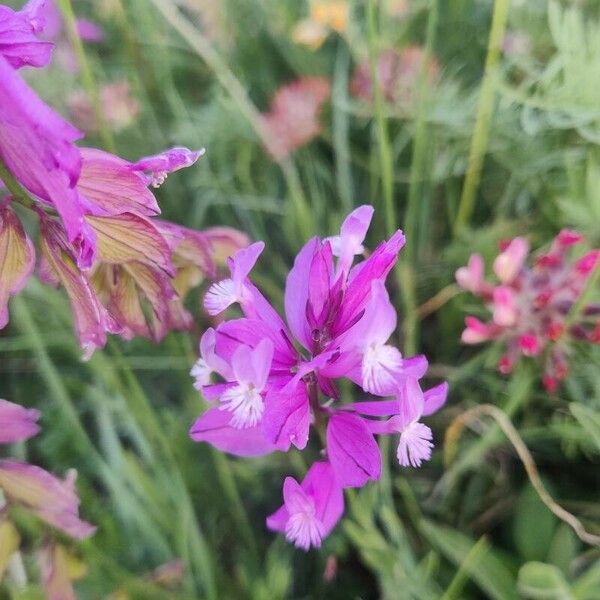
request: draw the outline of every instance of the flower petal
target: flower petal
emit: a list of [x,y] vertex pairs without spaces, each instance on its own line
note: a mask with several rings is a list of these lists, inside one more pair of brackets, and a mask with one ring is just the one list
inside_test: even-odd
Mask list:
[[36,422],[40,416],[39,410],[31,409],[27,409],[19,405],[0,399],[0,444],[13,443],[26,440],[36,435],[40,429]]

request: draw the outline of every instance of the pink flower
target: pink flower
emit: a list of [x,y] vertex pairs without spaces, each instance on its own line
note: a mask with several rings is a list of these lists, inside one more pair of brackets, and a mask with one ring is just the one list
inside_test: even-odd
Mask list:
[[343,514],[344,504],[342,489],[336,480],[335,475],[330,465],[326,462],[317,462],[312,465],[301,484],[291,477],[287,477],[284,482],[283,489],[284,505],[267,518],[267,527],[272,530],[285,533],[286,538],[297,547],[307,552],[311,547],[319,548],[323,540],[335,526]]
[[330,96],[330,84],[327,79],[319,77],[305,77],[285,85],[278,90],[272,100],[269,112],[263,114],[262,121],[267,151],[275,161],[282,160],[295,150],[305,145],[320,133],[321,129],[318,118],[321,107]]
[[480,257],[470,257],[469,266],[458,270],[455,277],[461,287],[482,298],[493,313],[492,323],[484,323],[473,317],[466,317],[466,328],[461,336],[464,343],[473,344],[493,339],[503,339],[507,348],[498,365],[499,372],[509,374],[521,356],[535,357],[545,354],[544,386],[553,392],[568,373],[568,356],[576,339],[595,343],[595,331],[598,326],[597,315],[591,306],[583,310],[579,322],[566,329],[567,315],[582,293],[590,276],[600,259],[600,250],[592,250],[575,261],[569,261],[570,248],[582,242],[584,238],[577,232],[563,229],[555,238],[548,252],[537,256],[532,267],[527,265],[529,245],[526,239],[518,237],[502,245],[501,252],[494,261],[493,270],[501,284],[496,286],[483,280],[483,267]]
[[[361,486],[380,477],[381,459],[374,433],[400,433],[405,460],[401,464],[419,464],[430,456],[432,445],[426,426],[417,421],[428,413],[418,381],[427,371],[427,360],[421,356],[406,358],[389,341],[398,321],[385,287],[385,279],[394,265],[405,238],[400,230],[378,246],[367,259],[353,266],[355,257],[364,253],[363,243],[373,214],[371,206],[361,206],[344,220],[339,235],[324,239],[313,238],[301,249],[287,278],[284,300],[286,323],[250,279],[250,274],[265,246],[261,241],[237,252],[228,262],[231,276],[209,288],[205,298],[207,313],[215,315],[238,303],[244,317],[224,321],[205,332],[200,341],[200,358],[192,370],[195,386],[213,406],[197,419],[189,432],[193,440],[207,442],[224,451],[242,456],[256,456],[279,450],[306,449],[313,425],[320,431],[329,468],[340,488]],[[316,510],[305,497],[292,507],[286,498],[287,513],[299,515],[278,523],[278,529],[303,548],[319,544],[324,534],[318,519],[309,518]],[[340,404],[336,381],[347,378],[368,393],[397,398],[393,401],[375,401],[368,416],[393,416],[388,427],[364,416],[356,406]],[[405,414],[412,394],[420,394],[420,402],[407,418]]]
[[[423,48],[416,46],[411,46],[400,50],[390,48],[383,50],[379,56],[377,64],[378,80],[384,100],[391,105],[395,105],[404,110],[413,108],[416,100],[416,89],[420,71],[425,55]],[[350,85],[350,91],[355,98],[368,102],[373,102],[373,86],[369,61],[365,59],[356,69]],[[430,83],[434,83],[438,79],[440,67],[436,59],[431,58],[425,66],[426,76]]]
[[28,439],[36,435],[40,429],[37,423],[40,415],[39,411],[32,409],[26,409],[16,404],[0,399],[0,444],[14,443]]
[[[139,102],[131,96],[129,85],[125,79],[114,83],[107,84],[101,87],[100,94],[103,110],[103,114],[109,126],[115,131],[123,130],[133,124],[141,109]],[[98,132],[98,126],[93,106],[87,94],[80,90],[71,94],[67,100],[69,112],[76,126],[88,132]]]

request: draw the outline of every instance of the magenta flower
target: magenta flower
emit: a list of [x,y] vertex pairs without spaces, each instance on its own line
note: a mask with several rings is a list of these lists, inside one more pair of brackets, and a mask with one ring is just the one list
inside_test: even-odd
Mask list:
[[335,526],[343,514],[344,504],[342,487],[337,483],[335,475],[330,465],[326,462],[317,462],[312,465],[301,484],[291,477],[287,477],[284,482],[283,489],[284,505],[267,518],[267,527],[272,530],[285,533],[286,538],[297,547],[306,551],[311,547],[319,548],[322,541]]
[[600,250],[593,250],[575,261],[569,260],[569,249],[583,240],[582,236],[574,231],[562,230],[555,238],[549,251],[536,257],[531,268],[527,264],[529,245],[526,239],[518,237],[503,245],[493,264],[493,270],[500,283],[498,286],[484,280],[484,260],[478,255],[471,256],[468,265],[457,270],[456,279],[460,287],[482,298],[492,313],[492,321],[485,323],[472,316],[466,317],[462,341],[470,345],[491,340],[500,340],[506,344],[507,350],[500,360],[498,368],[503,374],[510,373],[521,356],[537,357],[543,355],[545,363],[543,381],[547,391],[556,391],[559,381],[566,377],[568,370],[568,356],[572,351],[572,344],[576,340],[598,343],[598,315],[600,308],[594,304],[584,308],[577,322],[567,329],[567,315],[582,293],[589,277],[600,260]]
[[[374,211],[370,206],[360,206],[346,218],[337,237],[311,239],[299,253],[286,280],[285,303],[286,324],[250,279],[250,273],[265,246],[261,241],[237,252],[228,262],[231,277],[210,286],[204,302],[208,314],[217,315],[237,303],[244,315],[206,330],[200,341],[200,358],[192,370],[195,386],[213,406],[197,419],[189,432],[193,440],[208,442],[220,450],[242,456],[256,456],[294,446],[302,451],[308,445],[312,426],[317,429],[325,443],[326,467],[339,488],[360,487],[381,476],[381,458],[374,434],[399,433],[401,450],[398,455],[400,464],[418,466],[432,454],[432,433],[420,419],[438,409],[446,399],[446,385],[422,393],[419,382],[427,370],[427,360],[421,356],[406,358],[388,341],[396,328],[396,314],[385,288],[385,281],[405,241],[401,230],[379,245],[367,259],[353,266],[355,258],[364,253],[363,243]],[[289,480],[284,489],[285,506],[277,514],[282,518],[273,523],[300,547],[318,546],[329,526],[317,517],[320,507],[306,487]],[[396,398],[392,401],[381,400],[351,404],[341,403],[337,385],[339,379],[349,379],[367,393]]]
[[[83,539],[93,534],[96,528],[80,519],[78,513],[79,501],[74,488],[76,473],[72,470],[64,481],[36,466],[12,459],[0,459],[0,488],[8,502],[21,505],[50,525],[77,539]],[[12,443],[25,440],[35,435],[40,430],[36,423],[40,415],[37,410],[26,409],[4,400],[0,400],[0,443]]]

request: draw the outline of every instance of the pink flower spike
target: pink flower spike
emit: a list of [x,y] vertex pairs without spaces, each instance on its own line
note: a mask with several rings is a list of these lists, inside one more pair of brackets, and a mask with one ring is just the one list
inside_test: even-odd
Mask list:
[[361,487],[366,484],[369,479],[378,480],[381,474],[381,456],[376,442],[363,419],[354,414],[338,412],[331,415],[327,429],[327,447],[328,457],[341,487]]
[[239,249],[230,261],[231,278],[223,280],[212,285],[207,292],[204,299],[205,310],[211,315],[217,315],[236,302],[249,307],[252,303],[253,299],[250,289],[245,285],[247,277],[264,249],[264,242],[259,241],[245,248]]
[[461,288],[470,292],[476,295],[480,293],[483,283],[484,266],[483,259],[479,254],[473,254],[469,259],[467,266],[459,268],[455,274],[456,281]]
[[516,304],[516,299],[512,288],[505,286],[500,286],[494,289],[493,296],[494,307],[493,318],[494,323],[501,327],[510,327],[516,324],[519,314]]
[[529,251],[529,245],[526,239],[518,236],[511,241],[501,254],[496,257],[493,266],[494,272],[503,284],[508,284],[512,282],[518,274],[523,266]]
[[335,526],[343,514],[344,502],[342,489],[336,481],[335,475],[330,464],[326,462],[317,462],[310,468],[300,486],[293,477],[287,477],[284,482],[283,491],[284,505],[277,511],[267,518],[267,527],[274,531],[284,532],[287,539],[297,547],[307,551],[312,547],[319,548],[323,540]]
[[9,444],[26,440],[34,436],[39,432],[40,428],[36,423],[40,416],[39,410],[31,409],[26,409],[16,404],[0,399],[0,444]]
[[143,158],[132,165],[132,170],[149,173],[149,181],[153,187],[159,187],[165,180],[168,174],[177,170],[188,167],[194,164],[199,158],[205,154],[205,149],[193,151],[183,147],[176,147],[159,154]]

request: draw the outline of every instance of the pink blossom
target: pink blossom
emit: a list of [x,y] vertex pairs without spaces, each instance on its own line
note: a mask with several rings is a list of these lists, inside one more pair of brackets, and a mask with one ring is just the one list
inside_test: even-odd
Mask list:
[[510,373],[521,356],[533,357],[544,356],[544,386],[550,391],[556,390],[559,382],[568,374],[568,356],[572,351],[573,342],[579,340],[597,343],[595,331],[598,327],[597,315],[591,306],[583,309],[577,323],[567,326],[568,315],[585,288],[587,281],[600,259],[600,250],[592,250],[574,261],[569,259],[570,249],[584,241],[580,233],[570,230],[561,230],[547,251],[536,256],[531,267],[527,263],[529,245],[526,239],[519,237],[502,244],[500,253],[493,262],[493,270],[501,285],[496,285],[483,280],[483,266],[479,257],[471,257],[469,265],[458,270],[455,277],[461,287],[482,298],[492,313],[492,322],[485,323],[474,317],[467,317],[462,339],[464,343],[473,344],[495,339],[502,340],[506,345],[506,351],[497,366],[502,374]]
[[287,477],[284,482],[283,489],[284,505],[267,518],[267,528],[284,533],[287,539],[297,547],[306,551],[312,547],[319,548],[323,540],[335,526],[343,514],[344,504],[342,488],[336,480],[335,474],[328,462],[317,462],[312,465],[301,484],[291,477]]
[[[433,394],[431,413],[445,402],[445,391],[423,393],[418,382],[428,369],[425,357],[404,357],[390,342],[398,320],[385,288],[385,281],[405,241],[401,230],[382,243],[365,259],[354,265],[354,259],[364,253],[363,243],[374,211],[367,205],[355,209],[343,222],[339,235],[323,239],[312,238],[300,251],[287,278],[284,298],[285,322],[251,280],[250,274],[265,246],[261,241],[235,253],[228,261],[231,276],[209,288],[205,298],[206,311],[216,316],[237,303],[244,316],[224,321],[205,332],[200,341],[200,358],[192,370],[195,386],[213,406],[197,419],[189,432],[193,440],[207,442],[224,451],[242,456],[257,456],[278,450],[287,452],[293,445],[300,450],[307,448],[312,427],[320,431],[328,468],[340,488],[361,486],[381,476],[381,458],[374,434],[399,432],[403,449],[401,464],[418,464],[430,457],[432,442],[419,418],[428,414],[425,399]],[[302,495],[297,507],[285,502],[286,518],[272,528],[289,533],[287,537],[303,548],[319,545],[325,534],[318,519],[309,518],[317,509]],[[348,379],[368,393],[396,398],[350,405],[341,403],[336,381]],[[406,406],[415,393],[421,402],[406,418]],[[373,417],[389,416],[390,426]],[[367,405],[365,414],[355,407]]]
[[37,423],[40,415],[39,411],[32,409],[26,409],[16,404],[0,399],[0,444],[14,443],[25,440],[36,435],[40,429]]
[[327,79],[320,77],[305,77],[284,85],[278,90],[272,100],[270,110],[262,115],[262,122],[267,150],[273,159],[278,161],[283,159],[297,149],[303,146],[319,134],[321,130],[318,118],[321,107],[330,96],[330,84]]

